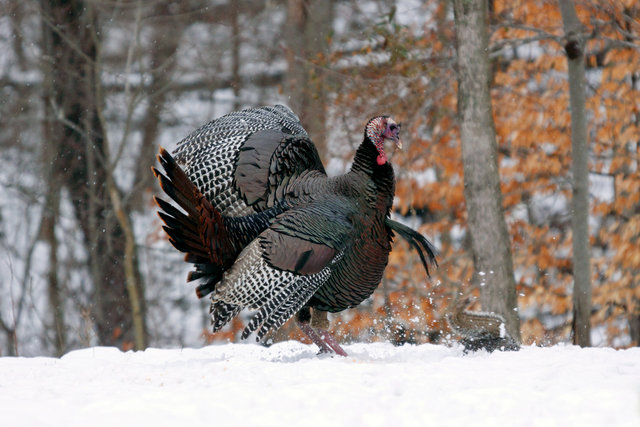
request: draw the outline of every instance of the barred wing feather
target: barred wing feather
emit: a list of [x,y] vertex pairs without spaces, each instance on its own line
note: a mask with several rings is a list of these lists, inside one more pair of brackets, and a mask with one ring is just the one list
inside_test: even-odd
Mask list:
[[223,215],[232,217],[247,215],[266,209],[283,200],[285,185],[299,175],[313,171],[324,175],[324,170],[316,148],[293,112],[285,106],[279,105],[272,107],[253,108],[227,114],[210,122],[193,132],[179,143],[174,155],[189,177],[206,197]]

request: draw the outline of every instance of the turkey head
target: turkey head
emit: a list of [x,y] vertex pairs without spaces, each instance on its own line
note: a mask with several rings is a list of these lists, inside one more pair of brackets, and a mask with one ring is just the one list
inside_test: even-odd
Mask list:
[[393,141],[398,149],[402,149],[402,143],[399,137],[400,125],[388,116],[378,116],[369,120],[365,128],[365,137],[369,139],[374,145],[379,154],[376,160],[379,166],[387,163],[388,159],[384,149],[384,144],[385,140],[389,140]]

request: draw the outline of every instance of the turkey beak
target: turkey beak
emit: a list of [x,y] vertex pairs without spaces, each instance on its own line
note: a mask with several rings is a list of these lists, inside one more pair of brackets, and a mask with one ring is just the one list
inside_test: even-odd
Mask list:
[[403,147],[402,141],[400,139],[398,134],[397,133],[393,133],[392,136],[388,137],[387,139],[391,140],[394,142],[397,149],[402,149]]
[[402,149],[403,145],[399,135],[400,133],[400,125],[395,123],[396,122],[391,122],[387,129],[385,131],[382,136],[386,139],[391,140],[395,143],[396,148]]
[[397,149],[402,149],[403,145],[399,135],[400,131],[399,126],[398,126],[388,132],[388,137],[386,137],[394,142]]

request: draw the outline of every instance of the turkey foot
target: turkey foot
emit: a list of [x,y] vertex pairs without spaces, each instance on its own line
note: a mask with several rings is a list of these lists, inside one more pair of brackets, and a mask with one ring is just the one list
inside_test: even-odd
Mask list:
[[303,332],[311,339],[313,343],[317,345],[320,349],[319,354],[330,353],[335,353],[331,346],[312,328],[309,323],[299,321],[298,325]]
[[326,312],[318,310],[309,310],[309,308],[303,308],[298,314],[298,324],[301,329],[320,349],[320,354],[327,353],[333,353],[346,357],[347,353],[343,350],[334,337],[328,331],[329,323]]
[[342,348],[338,343],[334,337],[328,331],[324,330],[320,330],[319,335],[322,340],[330,347],[332,351],[339,355],[344,357],[349,356]]

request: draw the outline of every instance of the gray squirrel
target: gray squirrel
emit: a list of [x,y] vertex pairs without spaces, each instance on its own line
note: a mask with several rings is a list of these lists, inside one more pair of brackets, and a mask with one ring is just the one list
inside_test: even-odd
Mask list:
[[470,303],[470,298],[456,298],[452,309],[446,316],[448,324],[453,332],[461,337],[460,341],[463,345],[466,353],[483,349],[493,353],[494,350],[509,351],[517,351],[520,347],[518,341],[511,337],[508,333],[505,327],[505,321],[503,317],[495,313],[470,311],[466,309]]

